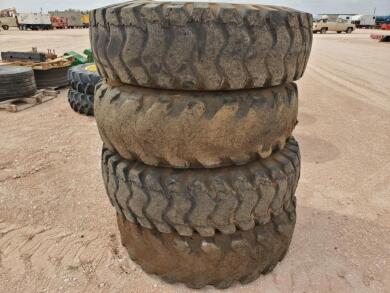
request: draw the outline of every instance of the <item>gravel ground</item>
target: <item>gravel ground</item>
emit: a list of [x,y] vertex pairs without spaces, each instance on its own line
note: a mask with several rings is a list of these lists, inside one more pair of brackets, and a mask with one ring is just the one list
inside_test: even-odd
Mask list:
[[[359,30],[351,35],[337,34],[315,35],[312,55],[305,77],[298,82],[300,91],[300,114],[295,136],[300,144],[302,156],[302,172],[298,191],[298,219],[291,248],[285,260],[271,273],[246,286],[236,285],[224,292],[390,292],[390,284],[390,44],[369,39],[371,31]],[[0,292],[191,292],[182,285],[169,285],[142,272],[138,266],[131,262],[121,246],[113,209],[107,199],[101,177],[100,162],[101,142],[94,118],[78,115],[70,109],[66,99],[67,90],[62,90],[58,98],[28,110],[17,113],[0,112]],[[88,30],[71,30],[40,32],[10,30],[0,32],[0,50],[27,50],[33,47],[55,49],[57,53],[72,50],[81,52],[89,46]]]

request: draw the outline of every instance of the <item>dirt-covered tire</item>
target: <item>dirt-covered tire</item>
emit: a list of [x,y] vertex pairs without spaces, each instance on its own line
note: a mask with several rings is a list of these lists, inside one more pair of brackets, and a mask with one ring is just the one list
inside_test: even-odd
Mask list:
[[174,2],[132,1],[93,10],[91,14],[90,37],[96,63],[101,74],[106,78],[128,84],[154,88],[184,90],[224,90],[266,87],[274,86],[299,79],[304,73],[311,49],[312,41],[312,15],[288,8],[275,6],[214,3]]
[[0,66],[0,101],[16,98],[27,97],[33,95],[37,90],[33,70],[27,67],[9,66]]
[[92,95],[94,94],[96,85],[101,79],[100,75],[95,71],[91,71],[90,67],[93,67],[93,64],[89,63],[87,64],[83,64],[75,66],[69,69],[68,74],[68,79],[70,84],[73,89],[81,93]]
[[163,233],[170,233],[174,231],[181,235],[188,236],[199,234],[204,237],[210,237],[216,234],[231,234],[239,230],[250,230],[257,224],[267,223],[273,217],[280,214],[284,208],[290,205],[291,198],[295,194],[300,172],[299,147],[292,137],[284,149],[273,154],[265,160],[258,160],[247,165],[212,169],[177,169],[153,167],[145,165],[139,162],[126,160],[107,149],[103,147],[102,160],[102,168],[103,178],[110,201],[117,211],[133,223],[138,223],[145,228],[154,228]]
[[99,131],[103,141],[111,151],[116,151],[126,159],[137,159],[149,165],[179,168],[214,168],[223,166],[240,165],[262,158],[266,158],[276,149],[282,149],[297,123],[298,101],[297,87],[294,83],[286,84],[268,89],[256,89],[236,91],[200,92],[157,90],[123,85],[113,86],[103,82],[97,86],[95,106],[95,115]]
[[69,69],[69,66],[65,66],[67,67],[54,68],[47,70],[34,70],[35,80],[36,80],[37,88],[41,89],[54,88],[54,89],[63,87],[69,85],[68,80],[67,73]]
[[78,92],[72,89],[71,88],[68,92],[68,101],[72,109],[77,112],[88,116],[93,116],[94,114],[94,96]]
[[295,200],[294,196],[289,205],[282,210],[278,215],[272,216],[268,222],[257,225],[252,229],[245,231],[237,231],[231,235],[217,234],[212,237],[203,238],[198,234],[191,236],[181,236],[176,233],[161,233],[154,229],[147,229],[128,221],[121,215],[117,215],[118,225],[121,236],[122,243],[126,248],[132,260],[140,265],[146,272],[160,276],[166,281],[170,283],[180,282],[191,288],[201,288],[207,285],[212,285],[221,289],[229,287],[236,281],[246,284],[258,278],[260,274],[270,273],[276,265],[284,258],[290,245],[296,221]]

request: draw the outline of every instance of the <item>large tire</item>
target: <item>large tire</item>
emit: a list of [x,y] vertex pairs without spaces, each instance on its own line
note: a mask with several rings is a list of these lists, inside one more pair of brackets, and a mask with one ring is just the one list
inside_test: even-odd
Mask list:
[[72,89],[70,89],[68,93],[68,101],[72,109],[77,112],[88,116],[93,116],[94,114],[94,97],[95,96],[82,93],[80,93]]
[[175,231],[180,235],[189,236],[197,233],[204,237],[211,237],[219,232],[223,234],[231,234],[239,230],[250,230],[257,224],[261,224],[269,222],[271,218],[280,214],[284,207],[289,206],[296,189],[300,172],[299,147],[292,137],[284,149],[275,153],[267,159],[250,163],[244,166],[238,166],[213,169],[176,169],[151,167],[135,161],[129,161],[122,158],[116,153],[103,148],[102,161],[102,171],[107,193],[112,204],[120,214],[124,215],[128,220],[150,229],[154,227],[161,232],[168,233]]
[[0,66],[0,101],[16,98],[27,97],[33,95],[37,90],[35,81],[34,77],[34,73],[32,69],[27,67],[7,66]]
[[70,84],[73,89],[79,92],[91,95],[95,94],[95,86],[101,79],[100,75],[96,72],[90,69],[93,64],[89,63],[87,64],[83,64],[72,67],[68,72],[68,79]]
[[149,165],[179,168],[193,168],[204,167],[211,168],[234,165],[241,165],[259,158],[266,158],[276,149],[282,149],[290,136],[297,122],[298,98],[296,85],[292,83],[268,89],[244,90],[239,91],[199,92],[155,90],[123,85],[113,86],[103,82],[97,86],[95,106],[95,115],[100,134],[103,141],[111,151],[116,151],[126,159],[137,159]]
[[67,73],[69,69],[69,66],[66,67],[54,68],[46,70],[34,70],[34,73],[36,81],[37,87],[40,89],[53,88],[55,89],[63,87],[69,85],[68,80]]
[[295,225],[296,214],[295,209],[295,200],[294,196],[289,205],[282,210],[277,216],[273,216],[267,223],[256,225],[253,229],[246,231],[237,231],[232,235],[218,234],[212,237],[202,238],[198,233],[190,237],[180,236],[175,233],[161,233],[154,229],[146,229],[125,219],[117,214],[118,225],[123,245],[126,247],[132,260],[140,265],[146,272],[160,276],[169,283],[180,282],[191,288],[201,288],[207,285],[212,285],[221,289],[229,287],[236,281],[246,284],[258,278],[260,274],[265,274],[271,272],[278,262],[282,260],[286,254],[290,245]]
[[274,86],[299,79],[304,73],[311,49],[312,41],[312,15],[285,7],[217,3],[165,3],[150,1],[133,1],[97,9],[91,12],[90,36],[95,60],[101,74],[110,80],[115,80],[128,84],[154,88],[184,90],[227,90],[266,87]]

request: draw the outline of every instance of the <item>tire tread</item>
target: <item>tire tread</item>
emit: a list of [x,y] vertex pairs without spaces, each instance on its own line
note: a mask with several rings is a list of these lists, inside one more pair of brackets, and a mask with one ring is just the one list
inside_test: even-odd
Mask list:
[[135,161],[125,160],[115,153],[104,147],[102,157],[103,178],[110,201],[119,214],[123,215],[128,220],[149,229],[154,228],[163,233],[170,233],[174,231],[183,236],[190,236],[197,233],[204,237],[213,237],[216,233],[229,234],[234,233],[238,230],[252,230],[256,225],[266,223],[274,216],[278,215],[291,204],[291,199],[294,194],[299,176],[299,150],[294,139],[290,138],[285,149],[272,154],[268,159],[252,162],[247,165],[208,170],[180,170],[151,167]]
[[259,224],[252,229],[245,231],[237,231],[230,235],[220,234],[205,238],[198,234],[187,236],[181,236],[176,233],[161,233],[155,229],[142,228],[139,224],[131,222],[117,213],[117,220],[122,242],[133,261],[140,265],[142,269],[148,273],[157,275],[167,282],[172,283],[180,282],[191,288],[198,289],[208,285],[221,289],[228,288],[235,282],[246,284],[256,279],[262,274],[266,274],[272,271],[276,266],[286,255],[291,241],[296,221],[295,210],[295,198],[292,194],[291,204],[288,209],[283,209],[279,215],[273,215],[267,223]]
[[312,43],[312,15],[288,8],[259,5],[240,5],[216,3],[155,3],[146,1],[137,3],[126,3],[97,9],[92,12],[91,31],[92,46],[99,70],[106,78],[128,84],[154,88],[185,90],[224,90],[269,87],[296,80],[303,76],[309,57]]
[[78,92],[72,89],[69,89],[68,94],[68,101],[72,109],[76,112],[89,116],[94,116],[94,96]]

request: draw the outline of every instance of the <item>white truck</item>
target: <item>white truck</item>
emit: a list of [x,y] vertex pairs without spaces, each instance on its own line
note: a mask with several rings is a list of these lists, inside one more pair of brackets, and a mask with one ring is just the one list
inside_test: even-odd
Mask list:
[[357,28],[375,28],[376,26],[376,17],[372,15],[354,15],[356,16],[352,16],[351,21],[356,27]]
[[355,29],[355,25],[351,23],[347,20],[341,19],[343,18],[338,18],[337,21],[328,21],[328,19],[323,17],[323,18],[317,21],[313,22],[313,33],[317,33],[318,32],[322,34],[324,34],[328,32],[329,31],[334,31],[338,33],[340,33],[344,32],[348,34],[353,32],[352,31]]
[[51,19],[49,14],[41,13],[17,13],[17,18],[20,30],[27,30],[29,29],[34,30],[47,30],[52,29]]

